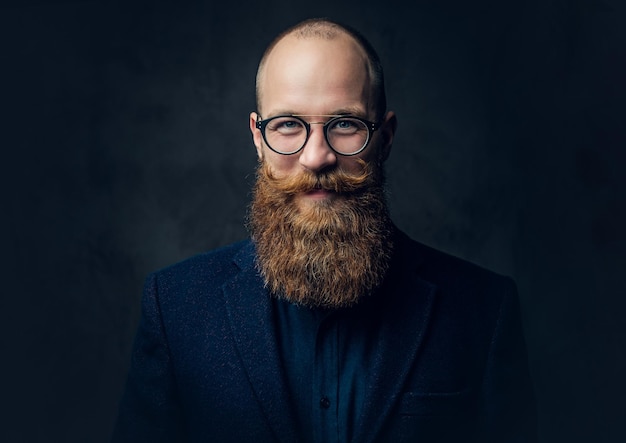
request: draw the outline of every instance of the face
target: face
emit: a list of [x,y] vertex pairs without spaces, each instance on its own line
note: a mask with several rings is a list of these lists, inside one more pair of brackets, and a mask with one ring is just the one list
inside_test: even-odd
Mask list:
[[[259,107],[260,116],[253,112],[250,116],[250,128],[259,157],[277,178],[289,178],[307,171],[314,173],[336,169],[340,169],[348,173],[360,173],[364,162],[383,161],[387,158],[395,130],[395,116],[391,111],[385,116],[382,126],[375,132],[366,149],[357,155],[348,157],[335,153],[328,145],[325,139],[322,124],[312,124],[310,136],[304,148],[296,154],[282,155],[271,151],[265,143],[260,130],[255,127],[255,122],[261,117],[265,119],[281,114],[305,115],[304,119],[310,123],[326,122],[326,115],[349,114],[375,121],[374,109],[365,55],[359,46],[348,36],[340,35],[332,40],[314,38],[298,39],[292,36],[286,37],[275,46],[268,58],[259,85],[261,93]],[[343,196],[329,190],[318,189],[297,194],[294,198],[299,206],[309,206],[321,201],[328,203]]]

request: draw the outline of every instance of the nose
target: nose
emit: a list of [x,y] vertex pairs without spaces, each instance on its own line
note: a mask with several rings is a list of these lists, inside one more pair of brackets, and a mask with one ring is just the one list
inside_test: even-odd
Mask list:
[[311,132],[309,138],[299,156],[299,161],[301,165],[310,170],[315,172],[320,171],[336,164],[337,160],[336,154],[329,146],[325,138],[323,128],[321,127],[322,123],[311,122]]

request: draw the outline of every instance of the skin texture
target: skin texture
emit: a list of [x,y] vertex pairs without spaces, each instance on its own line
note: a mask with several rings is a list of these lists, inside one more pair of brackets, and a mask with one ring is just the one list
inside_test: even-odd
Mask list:
[[[308,115],[304,118],[309,122],[325,122],[328,118],[323,116],[348,112],[373,121],[375,105],[371,100],[370,83],[365,54],[359,45],[348,34],[340,33],[332,39],[318,37],[300,38],[288,35],[278,42],[268,57],[259,86],[262,92],[259,109],[264,119],[281,114]],[[295,176],[306,170],[316,173],[339,168],[349,173],[359,173],[363,168],[358,159],[368,162],[376,161],[383,162],[388,157],[396,127],[395,113],[388,111],[381,126],[374,134],[369,146],[361,153],[351,157],[342,156],[332,151],[325,140],[321,124],[312,124],[309,140],[301,151],[292,155],[277,154],[267,147],[260,131],[254,125],[259,116],[256,112],[251,112],[249,123],[259,160],[265,162],[275,176],[281,178]],[[316,190],[298,194],[295,199],[302,208],[323,200],[328,201],[342,196],[327,190]]]

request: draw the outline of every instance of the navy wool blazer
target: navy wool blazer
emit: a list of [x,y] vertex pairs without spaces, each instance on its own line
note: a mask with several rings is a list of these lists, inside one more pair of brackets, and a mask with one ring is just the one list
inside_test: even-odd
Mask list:
[[[478,442],[483,443],[534,442],[536,429],[533,390],[528,368],[517,294],[512,280],[416,242],[399,232],[392,267],[379,295],[386,297],[378,322],[380,350],[366,375],[368,388],[362,416],[358,418],[354,442]],[[274,329],[270,298],[256,269],[254,244],[247,240],[190,258],[148,276],[142,301],[142,314],[132,354],[131,367],[113,435],[114,443],[127,442],[296,442],[305,440],[296,427]]]

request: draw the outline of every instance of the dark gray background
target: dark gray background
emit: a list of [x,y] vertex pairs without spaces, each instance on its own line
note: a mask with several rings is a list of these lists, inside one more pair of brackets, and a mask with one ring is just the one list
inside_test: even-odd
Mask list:
[[0,126],[2,210],[1,339],[0,440],[4,442],[107,442],[127,368],[143,279],[148,272],[193,254],[245,237],[243,224],[256,157],[248,130],[248,112],[254,109],[253,86],[255,70],[262,51],[273,35],[302,18],[322,15],[344,20],[363,31],[378,49],[386,67],[390,108],[398,113],[399,127],[388,169],[391,208],[397,224],[416,239],[514,277],[518,283],[539,407],[542,442],[626,442],[625,223],[625,49],[624,3],[618,0],[452,1],[359,1],[271,1],[168,4],[162,2],[26,1],[0,7]]

